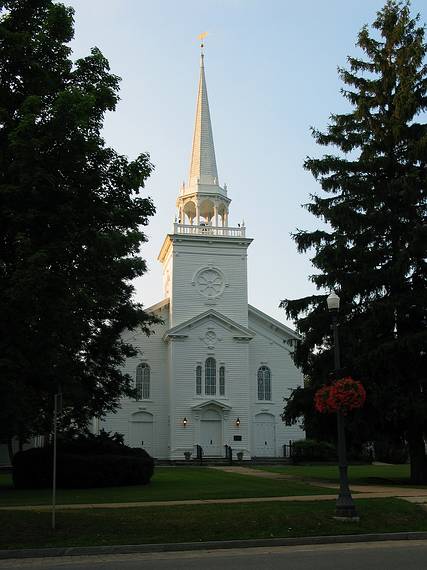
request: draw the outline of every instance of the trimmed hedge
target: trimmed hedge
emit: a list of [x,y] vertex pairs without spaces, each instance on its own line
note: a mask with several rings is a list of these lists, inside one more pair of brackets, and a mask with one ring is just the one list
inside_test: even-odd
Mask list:
[[305,440],[300,440],[293,442],[292,447],[291,455],[293,462],[312,460],[317,461],[335,461],[337,458],[337,454],[335,446],[328,442],[307,439]]
[[[143,449],[128,447],[119,442],[103,437],[92,436],[59,443],[57,451],[57,488],[74,488],[97,487],[149,484],[154,468],[154,462],[150,455]],[[35,448],[17,453],[13,459],[13,480],[15,488],[46,488],[52,486],[53,456],[53,448],[49,446],[44,448]]]

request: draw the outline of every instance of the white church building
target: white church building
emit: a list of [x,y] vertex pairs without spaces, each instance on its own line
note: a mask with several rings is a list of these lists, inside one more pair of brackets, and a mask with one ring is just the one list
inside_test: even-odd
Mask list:
[[247,281],[247,254],[252,240],[243,226],[229,227],[230,199],[225,185],[221,186],[218,177],[204,69],[204,57],[202,53],[191,161],[188,184],[183,184],[177,198],[177,217],[171,233],[166,236],[158,258],[162,264],[164,299],[147,310],[162,319],[162,324],[155,325],[153,334],[148,337],[141,332],[133,331],[124,335],[138,350],[138,355],[126,361],[125,370],[134,380],[138,398],[122,400],[120,409],[103,420],[99,426],[109,431],[123,433],[127,445],[145,448],[156,459],[182,460],[187,451],[195,455],[197,445],[201,446],[204,457],[224,457],[226,444],[233,448],[233,458],[239,451],[245,460],[257,457],[282,457],[284,443],[305,437],[299,426],[288,427],[282,422],[283,398],[289,395],[289,389],[302,385],[302,373],[295,367],[290,354],[298,336],[293,330],[248,304]]

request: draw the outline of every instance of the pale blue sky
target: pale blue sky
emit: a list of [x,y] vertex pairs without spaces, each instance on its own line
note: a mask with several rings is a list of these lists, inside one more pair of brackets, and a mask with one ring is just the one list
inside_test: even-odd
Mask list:
[[[297,228],[313,230],[320,222],[300,207],[319,186],[302,166],[305,156],[322,154],[323,150],[315,145],[310,134],[309,126],[324,127],[330,114],[349,108],[339,92],[341,85],[337,75],[337,65],[345,66],[347,55],[358,53],[355,44],[358,32],[365,23],[371,23],[384,2],[380,0],[198,0],[61,0],[75,8],[75,38],[72,44],[75,58],[86,55],[92,46],[98,46],[110,62],[112,72],[122,77],[119,105],[116,113],[107,115],[104,132],[107,143],[132,159],[141,152],[149,152],[156,169],[147,184],[147,192],[153,199],[158,211],[147,228],[150,243],[143,245],[142,254],[148,263],[149,272],[136,282],[137,298],[147,307],[163,298],[160,262],[157,256],[166,233],[171,231],[179,185],[188,175],[199,67],[198,34],[207,30],[205,66],[220,183],[226,182],[231,200],[230,225],[237,225],[244,217],[248,236],[255,239],[249,249],[249,302],[277,319],[285,321],[284,311],[278,308],[279,300],[312,294],[316,289],[307,279],[312,270],[308,255],[298,254],[290,233]],[[420,12],[423,24],[427,18],[424,0],[412,0],[413,13]]]

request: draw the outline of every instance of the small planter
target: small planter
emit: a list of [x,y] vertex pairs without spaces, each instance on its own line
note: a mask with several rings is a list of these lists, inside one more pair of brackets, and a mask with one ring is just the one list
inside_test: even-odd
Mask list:
[[190,461],[191,459],[191,457],[192,453],[188,451],[186,451],[185,453],[184,451],[184,456],[186,461]]
[[238,451],[236,455],[237,455],[237,459],[238,461],[242,461],[243,459],[243,455],[244,455],[242,451]]

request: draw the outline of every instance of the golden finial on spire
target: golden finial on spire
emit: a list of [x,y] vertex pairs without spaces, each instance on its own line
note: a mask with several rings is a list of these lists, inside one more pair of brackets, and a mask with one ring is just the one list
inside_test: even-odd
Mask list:
[[204,32],[198,35],[198,39],[201,41],[200,45],[201,51],[202,56],[203,54],[204,43],[204,39],[208,34],[208,32]]

